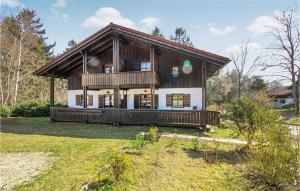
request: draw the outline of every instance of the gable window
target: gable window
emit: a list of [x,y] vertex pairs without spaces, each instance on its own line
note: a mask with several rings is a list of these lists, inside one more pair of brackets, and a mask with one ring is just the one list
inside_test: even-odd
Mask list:
[[104,68],[104,72],[107,73],[113,73],[113,66],[111,65],[105,65]]
[[83,104],[83,95],[76,95],[76,106],[82,106]]
[[190,107],[190,94],[167,94],[166,97],[166,106],[168,107],[181,108],[186,107]]
[[151,63],[149,62],[141,62],[140,65],[140,71],[151,71]]

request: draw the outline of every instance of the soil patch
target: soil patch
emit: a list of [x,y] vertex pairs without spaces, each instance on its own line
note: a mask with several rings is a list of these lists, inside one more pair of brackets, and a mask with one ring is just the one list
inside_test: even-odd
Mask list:
[[48,153],[36,152],[32,152],[30,153],[6,153],[8,154],[0,153],[0,189],[7,190],[12,190],[13,187],[19,184],[33,180],[33,178],[40,174],[43,171],[51,167],[51,158]]

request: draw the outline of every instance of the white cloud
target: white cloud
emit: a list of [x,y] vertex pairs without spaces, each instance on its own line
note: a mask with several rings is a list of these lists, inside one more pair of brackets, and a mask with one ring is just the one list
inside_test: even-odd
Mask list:
[[104,7],[97,10],[95,15],[87,18],[84,21],[82,24],[83,27],[94,27],[101,28],[107,25],[111,22],[125,26],[129,27],[133,27],[134,23],[134,22],[127,18],[122,16],[120,12],[117,9],[109,7]]
[[[241,49],[240,48],[241,44],[235,44],[231,46],[226,49],[225,52],[228,54],[236,54],[240,53]],[[256,42],[252,42],[248,44],[249,50],[252,51],[256,51],[261,49],[262,47],[262,45]]]
[[61,16],[64,21],[69,21],[69,16],[70,18],[69,14],[63,13]]
[[140,28],[148,30],[153,30],[155,26],[158,26],[160,22],[160,19],[157,17],[147,17],[139,21],[139,24]]
[[122,15],[120,11],[114,8],[110,7],[102,7],[96,11],[95,15],[89,17],[83,21],[82,26],[88,28],[100,28],[104,27],[110,23],[112,22],[113,23],[117,24],[131,28],[133,28],[146,32],[150,32],[155,26],[159,25],[160,21],[161,20],[157,17],[146,17],[142,19],[139,21],[134,21]]
[[0,0],[0,5],[3,5],[11,7],[23,7],[23,4],[18,0]]
[[52,5],[55,7],[62,7],[66,6],[66,0],[56,0]]
[[212,23],[208,25],[209,29],[209,33],[213,35],[214,36],[223,36],[231,33],[235,31],[236,29],[236,27],[234,26],[226,26],[222,28],[220,26],[219,28],[214,25],[216,24],[212,24]]
[[274,11],[272,15],[272,16],[259,16],[255,18],[254,22],[250,23],[247,27],[246,30],[255,35],[260,35],[270,31],[271,29],[271,27],[279,27],[279,25],[273,18],[273,16],[277,15],[281,14],[280,13],[279,11]]

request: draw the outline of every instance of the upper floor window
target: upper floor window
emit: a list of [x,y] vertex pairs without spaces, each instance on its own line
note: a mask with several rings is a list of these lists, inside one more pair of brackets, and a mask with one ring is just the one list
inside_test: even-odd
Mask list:
[[113,73],[113,66],[111,65],[105,65],[104,68],[104,72],[107,73]]
[[151,63],[149,62],[141,62],[140,65],[140,71],[151,71]]

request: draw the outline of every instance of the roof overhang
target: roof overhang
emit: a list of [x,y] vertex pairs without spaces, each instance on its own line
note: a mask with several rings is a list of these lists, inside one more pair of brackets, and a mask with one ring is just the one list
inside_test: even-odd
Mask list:
[[74,60],[82,58],[82,51],[88,51],[91,46],[96,43],[101,43],[104,45],[106,41],[110,40],[109,36],[113,34],[118,34],[129,38],[138,40],[148,44],[178,52],[200,59],[208,63],[208,77],[211,76],[222,68],[228,63],[230,62],[230,59],[225,57],[194,48],[179,44],[172,41],[157,37],[141,32],[118,25],[111,23],[79,43],[75,46],[67,51],[51,60],[50,62],[33,72],[34,75],[44,76],[48,76],[53,73],[57,77],[66,77],[64,74],[56,72],[56,69],[66,67],[70,65],[70,68],[75,68],[81,61],[77,62],[77,65],[72,64]]

